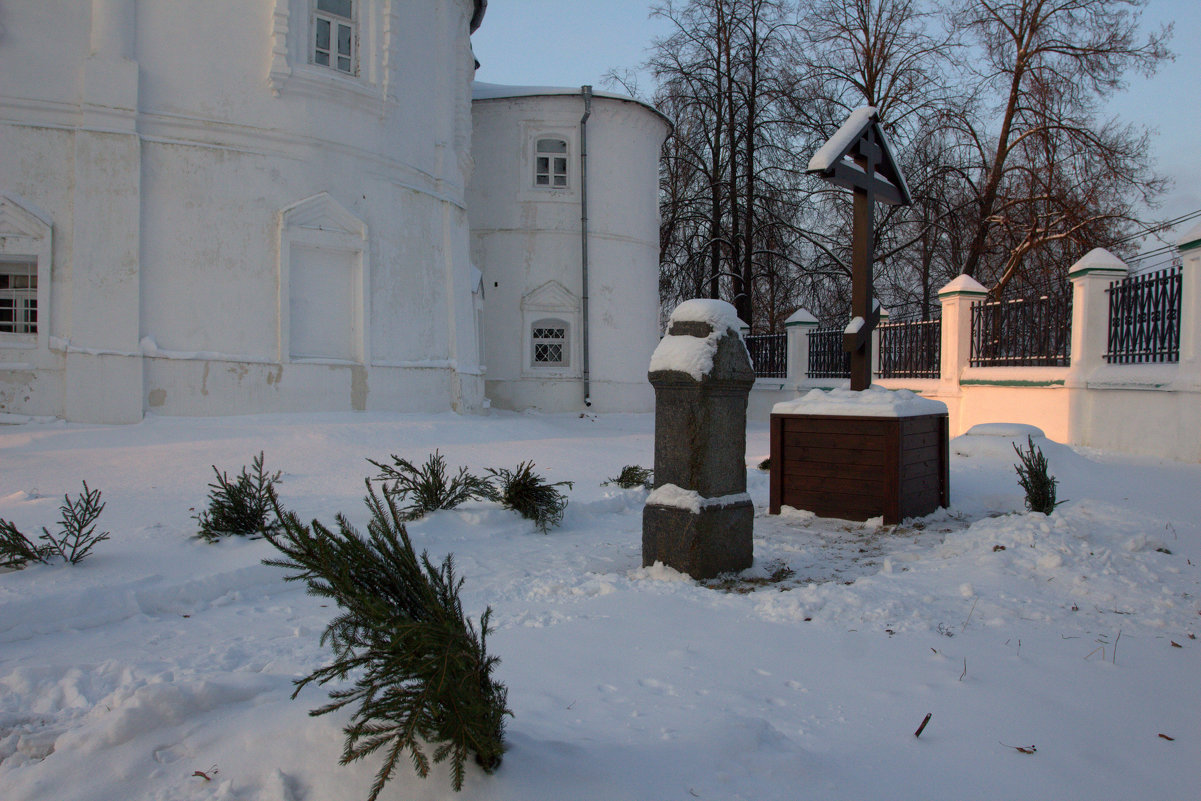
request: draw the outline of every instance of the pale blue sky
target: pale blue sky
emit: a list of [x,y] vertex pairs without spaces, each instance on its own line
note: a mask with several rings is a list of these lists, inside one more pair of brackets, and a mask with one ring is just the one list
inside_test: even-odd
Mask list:
[[[604,74],[611,68],[634,68],[644,61],[652,38],[669,30],[662,20],[649,18],[650,0],[490,0],[482,28],[473,36],[473,47],[481,65],[477,79],[504,84],[571,86],[590,84],[601,88]],[[1196,0],[1151,0],[1142,20],[1145,30],[1173,20],[1177,25],[1171,45],[1177,61],[1165,65],[1153,78],[1131,77],[1129,90],[1112,102],[1109,110],[1126,120],[1159,129],[1152,145],[1159,170],[1173,177],[1176,184],[1159,209],[1148,214],[1148,219],[1167,219],[1201,209],[1201,11]]]

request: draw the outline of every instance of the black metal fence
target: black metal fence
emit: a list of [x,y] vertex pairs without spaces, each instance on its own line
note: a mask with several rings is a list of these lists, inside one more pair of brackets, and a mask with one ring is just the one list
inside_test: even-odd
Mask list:
[[812,378],[850,378],[850,353],[843,350],[844,328],[819,328],[808,332],[808,354],[807,377]]
[[1112,282],[1109,288],[1109,320],[1106,362],[1119,364],[1148,363],[1174,363],[1179,361],[1181,304],[1182,298],[1182,274],[1180,266]]
[[1070,362],[1071,294],[1066,292],[1058,296],[974,303],[971,309],[971,366],[1068,366]]
[[750,356],[756,377],[765,378],[785,378],[787,374],[787,335],[783,333],[752,335],[745,335],[744,340]]
[[884,323],[878,326],[879,338],[879,367],[876,375],[883,378],[939,378],[941,362],[941,319],[927,320],[913,320]]

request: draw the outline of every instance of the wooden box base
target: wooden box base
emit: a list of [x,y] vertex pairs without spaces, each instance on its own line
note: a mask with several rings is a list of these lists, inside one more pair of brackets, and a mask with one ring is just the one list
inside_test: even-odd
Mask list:
[[870,417],[787,413],[771,415],[770,513],[778,514],[782,505],[810,511],[818,515],[860,521],[883,515],[884,523],[895,524],[905,518],[925,515],[949,504],[949,425],[946,413],[899,417]]

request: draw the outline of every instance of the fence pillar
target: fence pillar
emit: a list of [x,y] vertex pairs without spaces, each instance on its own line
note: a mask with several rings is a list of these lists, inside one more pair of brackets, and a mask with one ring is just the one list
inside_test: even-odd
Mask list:
[[880,334],[879,326],[883,325],[889,322],[890,315],[887,309],[881,306],[879,324],[871,331],[872,343],[872,356],[871,373],[873,377],[879,374],[881,365]]
[[958,391],[960,378],[970,359],[971,335],[971,304],[988,296],[986,288],[970,276],[961,274],[937,292],[941,307],[941,333],[940,394],[950,394]]
[[1180,353],[1179,364],[1180,375],[1178,380],[1194,387],[1201,387],[1201,223],[1197,223],[1180,238],[1177,245],[1182,264],[1181,287]]
[[808,333],[818,327],[818,320],[808,310],[801,308],[792,314],[785,322],[787,345],[787,369],[786,380],[794,385],[806,380],[809,356],[809,340]]
[[1083,386],[1089,376],[1104,365],[1104,356],[1108,348],[1109,320],[1109,302],[1106,290],[1112,282],[1126,278],[1129,271],[1127,265],[1104,248],[1094,248],[1069,269],[1068,276],[1073,288],[1070,354],[1070,368],[1065,381],[1067,386]]

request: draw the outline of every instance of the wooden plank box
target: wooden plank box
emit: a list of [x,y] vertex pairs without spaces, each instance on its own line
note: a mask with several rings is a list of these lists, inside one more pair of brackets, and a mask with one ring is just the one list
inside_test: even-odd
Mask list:
[[886,524],[895,524],[908,517],[922,516],[949,505],[949,426],[947,413],[896,417],[876,417],[789,413],[771,414],[770,512],[777,515],[783,505],[810,511],[820,516],[862,521],[882,515]]

